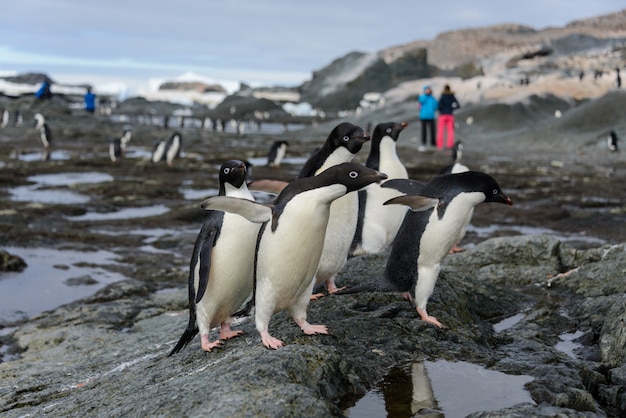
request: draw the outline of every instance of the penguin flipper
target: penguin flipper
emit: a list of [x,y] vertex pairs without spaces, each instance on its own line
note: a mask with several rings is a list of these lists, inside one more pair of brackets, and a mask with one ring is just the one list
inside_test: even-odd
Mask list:
[[[211,230],[202,243],[198,256],[199,270],[199,275],[198,288],[196,291],[194,303],[198,304],[203,297],[207,287],[210,273],[211,261],[211,255],[217,235],[217,229],[211,229]],[[193,286],[193,283],[189,284]]]
[[423,190],[424,184],[415,180],[400,178],[394,178],[386,181],[380,185],[380,187],[387,188],[391,188],[396,190],[404,194],[411,195],[417,195]]
[[216,196],[207,199],[200,204],[201,208],[207,210],[219,210],[240,215],[252,222],[257,223],[263,223],[269,221],[272,217],[272,211],[271,207],[245,199],[225,196]]
[[416,212],[425,211],[432,208],[436,207],[440,201],[437,199],[419,195],[406,195],[404,196],[400,196],[390,199],[384,203],[384,205],[395,204],[402,204],[408,206],[412,211]]

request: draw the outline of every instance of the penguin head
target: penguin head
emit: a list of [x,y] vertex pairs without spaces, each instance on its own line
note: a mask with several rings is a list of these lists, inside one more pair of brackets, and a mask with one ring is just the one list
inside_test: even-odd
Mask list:
[[40,113],[36,113],[34,116],[35,123],[35,127],[38,129],[42,127],[44,125],[45,121],[45,120],[44,116]]
[[318,175],[320,177],[328,177],[329,183],[338,183],[343,185],[347,188],[347,192],[355,191],[374,183],[379,183],[389,177],[385,174],[357,163],[347,162],[331,167]]
[[397,141],[402,130],[408,126],[407,122],[396,123],[398,122],[389,122],[383,123],[377,125],[374,130],[372,134],[372,142],[375,143],[379,142],[383,138],[387,136],[391,138],[395,141]]
[[237,160],[230,160],[221,165],[219,177],[220,185],[220,195],[225,195],[225,184],[227,183],[239,189],[246,182],[247,174],[247,166],[243,161]]
[[361,128],[348,122],[344,122],[335,127],[331,132],[327,140],[327,144],[331,146],[334,149],[341,147],[344,147],[349,150],[352,154],[356,154],[362,148],[363,144],[371,138]]
[[460,175],[466,174],[472,185],[469,191],[482,191],[485,195],[485,202],[489,202],[500,203],[512,206],[513,202],[501,189],[496,180],[491,176],[485,173],[479,172],[469,172],[456,174]]

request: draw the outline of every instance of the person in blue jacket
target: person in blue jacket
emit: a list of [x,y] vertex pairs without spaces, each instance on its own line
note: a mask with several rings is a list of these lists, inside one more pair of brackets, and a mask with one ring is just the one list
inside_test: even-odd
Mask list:
[[45,79],[42,84],[38,91],[34,94],[36,98],[41,100],[46,99],[50,99],[52,96],[51,89],[51,82],[47,79]]
[[421,139],[422,145],[417,149],[424,150],[427,144],[427,130],[430,134],[430,145],[435,148],[436,144],[436,139],[435,116],[438,106],[438,101],[432,95],[432,89],[428,85],[423,88],[423,94],[418,96],[419,108],[419,116],[421,123]]
[[87,91],[84,96],[84,107],[87,112],[94,113],[95,111],[95,105],[96,95],[92,92],[91,88],[87,88]]

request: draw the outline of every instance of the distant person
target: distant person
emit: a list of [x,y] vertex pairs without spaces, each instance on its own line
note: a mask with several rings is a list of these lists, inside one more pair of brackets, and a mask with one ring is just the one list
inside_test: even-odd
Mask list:
[[35,93],[35,97],[40,100],[49,99],[52,97],[51,88],[51,82],[47,79],[45,80],[44,80],[41,86],[37,92]]
[[427,131],[430,131],[430,146],[435,147],[436,134],[435,121],[435,116],[438,106],[437,100],[433,97],[431,88],[428,85],[423,88],[423,94],[418,96],[419,108],[419,116],[421,123],[421,140],[422,144],[417,150],[424,151],[428,143],[427,138]]
[[84,96],[84,107],[86,111],[90,113],[94,113],[95,112],[96,102],[96,95],[92,92],[91,88],[87,88],[87,91]]
[[620,88],[621,86],[621,79],[620,74],[620,70],[617,66],[616,71],[616,84],[617,88]]
[[582,69],[579,74],[579,81],[581,81],[582,82],[584,78],[585,74],[585,73]]
[[454,125],[455,121],[453,112],[460,107],[460,105],[451,89],[449,85],[445,84],[443,91],[438,103],[439,114],[437,132],[437,149],[444,149],[444,129],[447,134],[446,148],[452,149],[454,145]]

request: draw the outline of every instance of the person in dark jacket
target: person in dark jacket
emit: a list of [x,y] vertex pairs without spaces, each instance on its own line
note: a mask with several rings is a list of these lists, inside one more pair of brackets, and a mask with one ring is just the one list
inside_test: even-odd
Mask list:
[[437,100],[432,95],[432,91],[429,85],[423,88],[423,94],[418,96],[419,108],[419,116],[421,123],[421,137],[422,145],[417,149],[424,151],[427,144],[427,130],[430,131],[430,144],[435,147],[435,135],[436,131],[435,126],[435,115],[437,110],[438,104]]
[[460,107],[460,105],[457,100],[449,85],[445,85],[440,99],[438,105],[439,114],[437,134],[437,149],[444,149],[444,130],[447,131],[447,136],[446,147],[451,149],[454,145],[454,116],[453,112]]

